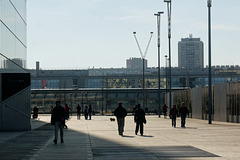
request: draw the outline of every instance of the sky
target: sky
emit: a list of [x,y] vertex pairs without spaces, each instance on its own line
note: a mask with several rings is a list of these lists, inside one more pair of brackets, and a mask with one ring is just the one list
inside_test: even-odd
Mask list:
[[[161,48],[160,65],[165,67],[165,60],[164,56],[168,54],[168,41],[167,4],[163,2],[165,0],[27,0],[27,68],[32,69],[36,68],[36,61],[40,61],[40,68],[45,69],[79,69],[102,68],[119,68],[126,67],[126,60],[132,57],[140,58],[141,56],[132,32],[135,32],[142,51],[145,52],[150,36],[150,32],[154,32],[153,36],[146,54],[146,58],[148,61],[148,67],[157,67],[158,63],[157,44],[157,25],[155,13],[162,11],[165,13],[161,15],[160,40]],[[238,16],[240,16],[240,1],[236,0],[212,0],[211,14],[212,34],[212,65],[240,65],[240,22]],[[208,65],[208,15],[207,0],[172,0],[172,22],[171,26],[172,30],[171,47],[172,66],[178,66],[178,41],[192,34],[194,38],[200,38],[204,44],[204,66]]]

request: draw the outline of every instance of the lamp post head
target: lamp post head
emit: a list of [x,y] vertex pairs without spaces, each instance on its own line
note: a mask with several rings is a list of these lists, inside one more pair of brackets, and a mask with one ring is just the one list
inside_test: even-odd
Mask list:
[[137,32],[133,32],[134,36],[136,33]]
[[153,32],[150,32],[150,34],[153,34]]
[[208,0],[207,3],[208,3],[208,7],[211,7],[212,5],[212,0]]

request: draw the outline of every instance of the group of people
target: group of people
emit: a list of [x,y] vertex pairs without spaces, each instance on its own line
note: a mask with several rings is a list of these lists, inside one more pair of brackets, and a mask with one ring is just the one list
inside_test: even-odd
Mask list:
[[185,128],[186,120],[187,115],[189,118],[189,111],[187,107],[186,107],[184,102],[182,102],[181,107],[180,106],[179,111],[177,110],[176,105],[173,105],[173,106],[170,111],[169,116],[172,120],[172,127],[176,127],[176,118],[180,116],[181,118],[181,127],[184,128]]
[[[55,137],[53,142],[57,145],[58,135],[58,131],[60,128],[60,135],[61,143],[64,143],[63,136],[63,129],[65,125],[65,120],[69,118],[69,108],[66,103],[65,107],[62,107],[60,101],[56,101],[56,106],[52,109],[51,120],[51,124],[54,125],[55,129]],[[185,129],[186,118],[188,114],[189,117],[189,111],[184,102],[183,101],[179,110],[177,110],[176,105],[173,105],[173,106],[170,111],[169,116],[172,120],[172,127],[176,127],[176,119],[179,115],[181,118],[181,127]],[[141,108],[140,104],[136,104],[134,108],[134,121],[136,124],[135,130],[135,134],[137,135],[140,128],[140,132],[141,136],[143,136],[144,126],[146,123],[145,111]],[[125,118],[127,115],[127,110],[122,106],[122,102],[119,102],[118,107],[114,110],[114,114],[117,118],[118,130],[119,135],[123,136],[125,122]],[[92,109],[91,105],[87,106],[86,104],[84,111],[85,119],[87,120],[89,115],[89,120],[91,120],[92,110]],[[81,109],[81,108],[78,104],[77,109],[77,119],[80,119]],[[164,108],[168,108],[166,104],[164,104]],[[168,111],[164,112],[164,116],[165,116],[167,112]]]
[[[141,109],[140,104],[138,104],[135,106],[134,113],[134,122],[136,123],[135,134],[137,135],[140,127],[140,133],[143,137],[143,124],[147,124],[146,123],[145,113],[143,109]],[[119,135],[123,136],[125,120],[125,118],[127,115],[127,110],[122,106],[122,102],[119,102],[118,106],[114,111],[114,115],[115,115],[117,119],[118,129]]]
[[[91,119],[91,115],[92,117],[93,110],[91,105],[87,106],[89,105],[86,105],[84,110],[84,114],[85,120],[88,120],[88,116],[90,121]],[[80,120],[81,114],[81,108],[79,104],[77,107],[77,119]]]
[[[57,144],[58,136],[58,130],[60,130],[60,135],[61,143],[64,143],[63,136],[63,128],[68,128],[66,124],[65,125],[65,120],[68,120],[70,115],[70,108],[66,103],[64,107],[62,107],[60,101],[56,101],[56,106],[51,108],[51,124],[54,125],[55,129],[55,137],[53,142],[56,144]],[[86,120],[87,120],[89,116],[89,120],[91,120],[92,112],[92,107],[91,105],[87,106],[86,104],[84,111],[84,115]],[[81,112],[81,108],[79,104],[77,107],[77,119],[80,119]]]

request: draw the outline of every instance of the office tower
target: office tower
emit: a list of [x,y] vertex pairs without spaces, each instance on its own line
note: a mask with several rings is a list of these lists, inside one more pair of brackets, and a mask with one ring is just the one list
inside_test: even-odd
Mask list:
[[27,49],[26,34],[26,25],[27,27],[26,20],[26,0],[1,0],[0,3],[0,54],[1,52],[0,59],[0,69],[8,69],[19,70],[20,66],[24,68],[26,68]]
[[191,34],[190,34],[188,38],[182,38],[181,41],[178,42],[178,66],[182,68],[202,68],[204,67],[203,48],[203,42],[199,39],[201,38],[193,38]]

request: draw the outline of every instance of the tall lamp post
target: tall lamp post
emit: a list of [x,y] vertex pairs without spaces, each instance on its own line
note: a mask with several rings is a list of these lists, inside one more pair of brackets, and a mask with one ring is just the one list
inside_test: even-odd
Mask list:
[[171,86],[171,0],[165,0],[163,1],[167,3],[168,17],[168,31],[169,47],[169,57],[168,55],[169,63],[169,106],[171,110],[172,105],[172,101]]
[[165,56],[165,70],[166,78],[166,82],[165,86],[166,84],[166,89],[165,94],[167,94],[168,83],[167,72],[167,64],[168,58],[167,57],[169,56],[165,55],[164,58]]
[[158,37],[158,41],[157,45],[158,49],[158,115],[160,118],[160,105],[161,105],[160,103],[161,99],[160,84],[160,28],[161,14],[165,13],[163,12],[159,12],[156,14],[153,15],[156,16],[157,16],[157,23]]
[[145,59],[150,43],[152,38],[153,32],[150,32],[150,38],[149,40],[145,51],[143,55],[143,53],[139,44],[136,36],[136,32],[133,32],[134,37],[136,41],[138,48],[142,58],[143,64],[143,108],[145,111],[145,101],[146,103],[145,96]]
[[209,74],[208,81],[209,97],[209,101],[208,105],[209,109],[208,107],[209,111],[208,114],[209,124],[212,124],[212,89],[211,85],[212,87],[211,74],[211,11],[212,1],[210,0],[207,1],[208,11],[208,50],[209,56],[208,54],[209,58]]

